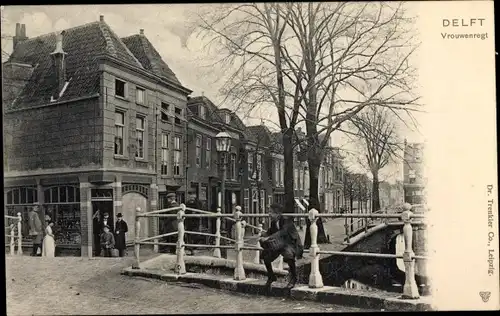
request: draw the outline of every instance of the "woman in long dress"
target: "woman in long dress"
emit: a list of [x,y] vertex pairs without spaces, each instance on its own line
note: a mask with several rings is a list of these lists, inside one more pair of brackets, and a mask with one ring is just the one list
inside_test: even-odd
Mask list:
[[46,235],[45,236],[43,240],[43,244],[42,249],[43,249],[42,254],[43,257],[55,257],[55,242],[54,235],[52,229],[53,225],[54,227],[54,222],[50,220],[45,230]]

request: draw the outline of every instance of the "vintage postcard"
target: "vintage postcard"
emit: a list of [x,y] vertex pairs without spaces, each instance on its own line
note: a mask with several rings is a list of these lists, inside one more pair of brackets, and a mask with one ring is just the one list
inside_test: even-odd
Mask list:
[[2,6],[1,11],[4,210],[7,315],[95,315],[233,313],[284,313],[397,311],[496,310],[500,308],[497,150],[494,11],[493,1],[317,2]]

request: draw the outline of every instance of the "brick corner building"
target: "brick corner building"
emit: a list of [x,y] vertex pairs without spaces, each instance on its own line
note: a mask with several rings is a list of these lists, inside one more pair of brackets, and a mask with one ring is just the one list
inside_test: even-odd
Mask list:
[[[137,206],[149,211],[158,208],[158,197],[170,190],[175,190],[183,185],[185,172],[184,164],[187,98],[191,91],[183,86],[146,37],[142,29],[139,34],[120,39],[100,16],[99,21],[32,38],[27,37],[25,25],[17,24],[12,55],[4,64],[3,106],[4,110],[4,135],[5,199],[8,213],[24,212],[25,216],[32,203],[40,204],[44,213],[50,213],[57,226],[56,239],[58,249],[67,249],[84,256],[92,254],[92,216],[97,209],[109,213],[113,221],[118,212],[122,213],[129,226],[128,242],[134,239],[134,211]],[[144,220],[142,227],[144,236],[157,232],[157,220]],[[160,148],[167,149],[161,159],[155,153]]]

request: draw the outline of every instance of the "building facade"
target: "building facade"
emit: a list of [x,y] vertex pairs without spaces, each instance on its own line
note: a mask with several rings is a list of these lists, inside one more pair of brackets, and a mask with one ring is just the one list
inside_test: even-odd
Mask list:
[[[137,206],[146,212],[158,208],[159,192],[182,186],[184,172],[185,138],[186,122],[185,117],[187,97],[191,92],[180,83],[141,30],[139,34],[121,39],[114,33],[101,16],[99,21],[68,29],[59,34],[51,33],[28,40],[25,27],[17,26],[12,54],[4,65],[11,70],[11,76],[4,77],[4,87],[10,100],[3,100],[5,135],[4,139],[5,167],[5,198],[9,214],[22,211],[25,215],[34,202],[41,205],[43,213],[49,213],[57,225],[56,242],[59,249],[66,248],[84,256],[92,254],[92,218],[95,211],[108,212],[113,220],[117,213],[122,213],[129,226],[128,240],[133,241],[135,229],[134,211]],[[155,151],[163,145],[170,149],[165,158],[173,162],[168,170],[161,172],[165,161],[158,159]],[[147,237],[157,231],[157,221],[143,219],[142,234]]]
[[403,174],[403,186],[405,203],[416,204],[425,204],[425,191],[427,180],[424,170],[423,158],[424,144],[422,143],[407,143],[405,139],[404,151]]

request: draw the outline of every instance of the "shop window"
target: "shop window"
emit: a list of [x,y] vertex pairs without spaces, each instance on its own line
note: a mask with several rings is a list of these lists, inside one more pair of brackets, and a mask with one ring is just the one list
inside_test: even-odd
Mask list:
[[[33,206],[33,204],[38,202],[37,191],[35,187],[24,187],[22,188],[16,188],[8,189],[6,193],[6,215],[13,216],[17,216],[17,213],[21,213],[22,219],[22,226],[21,232],[23,236],[23,240],[31,240],[32,237],[29,236],[28,214]],[[17,225],[17,219],[5,219],[5,227],[9,227],[12,223],[13,224]],[[40,214],[40,218],[43,222],[42,214]],[[5,232],[10,235],[10,230],[9,232]]]

